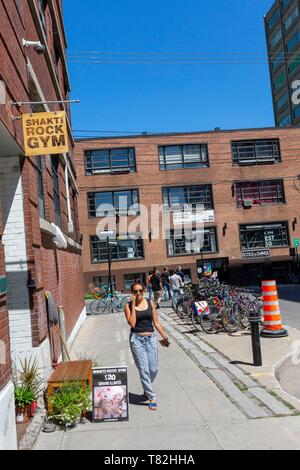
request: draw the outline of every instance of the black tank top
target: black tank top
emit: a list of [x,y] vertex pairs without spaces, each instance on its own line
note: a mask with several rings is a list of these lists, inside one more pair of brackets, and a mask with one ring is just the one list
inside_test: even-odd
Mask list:
[[147,299],[148,306],[147,309],[143,310],[140,311],[136,309],[136,324],[135,328],[131,328],[131,332],[139,334],[140,333],[150,333],[154,332],[153,321],[153,315],[151,302]]

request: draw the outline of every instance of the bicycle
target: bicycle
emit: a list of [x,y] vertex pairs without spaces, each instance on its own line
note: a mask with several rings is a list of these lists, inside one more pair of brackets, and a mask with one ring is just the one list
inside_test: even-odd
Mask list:
[[115,291],[111,293],[105,290],[104,291],[103,295],[100,299],[95,299],[91,304],[91,312],[94,314],[103,314],[108,312],[112,313],[115,311],[119,312],[123,311],[125,306],[130,300],[130,296],[124,296],[119,292]]

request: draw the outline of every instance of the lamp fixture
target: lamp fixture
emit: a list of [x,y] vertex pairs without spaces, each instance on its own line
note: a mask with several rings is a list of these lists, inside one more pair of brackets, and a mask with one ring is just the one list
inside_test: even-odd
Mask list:
[[227,235],[226,234],[226,230],[227,232],[228,226],[226,222],[223,227],[223,236]]

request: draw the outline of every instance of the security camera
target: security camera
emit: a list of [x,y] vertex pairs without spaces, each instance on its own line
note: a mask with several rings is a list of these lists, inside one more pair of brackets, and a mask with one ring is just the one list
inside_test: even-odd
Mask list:
[[23,46],[27,48],[32,47],[35,49],[38,54],[42,54],[45,52],[46,48],[40,41],[28,41],[24,39],[23,40]]

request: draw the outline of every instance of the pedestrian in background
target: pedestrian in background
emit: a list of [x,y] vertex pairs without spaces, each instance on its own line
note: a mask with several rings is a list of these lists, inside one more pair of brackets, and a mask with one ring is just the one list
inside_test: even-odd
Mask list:
[[153,292],[151,282],[151,278],[153,273],[154,272],[150,271],[149,270],[148,275],[146,279],[146,284],[149,295],[149,299],[150,301],[152,300]]
[[156,329],[162,338],[160,342],[163,346],[168,347],[170,343],[166,334],[158,318],[154,303],[144,298],[144,286],[142,282],[138,281],[131,286],[131,292],[132,294],[130,303],[125,306],[125,313],[128,324],[131,326],[130,345],[133,357],[138,370],[143,388],[145,398],[149,400],[149,410],[157,410],[156,396],[152,385],[157,375],[158,369],[158,356],[157,339],[154,328]]
[[172,290],[173,298],[175,305],[176,305],[180,292],[180,288],[183,284],[183,280],[182,280],[181,276],[176,273],[175,270],[171,270],[171,275],[169,279],[170,281],[170,285]]
[[161,296],[163,290],[163,286],[161,277],[157,268],[153,268],[153,272],[150,280],[153,292],[154,300],[156,306],[156,310],[160,308]]
[[164,301],[170,300],[172,297],[172,293],[169,280],[170,274],[168,268],[165,267],[162,276],[161,275],[163,285],[164,295]]
[[178,266],[178,268],[176,274],[181,277],[182,281],[183,283],[184,281],[184,276],[185,276],[182,270],[181,266]]

